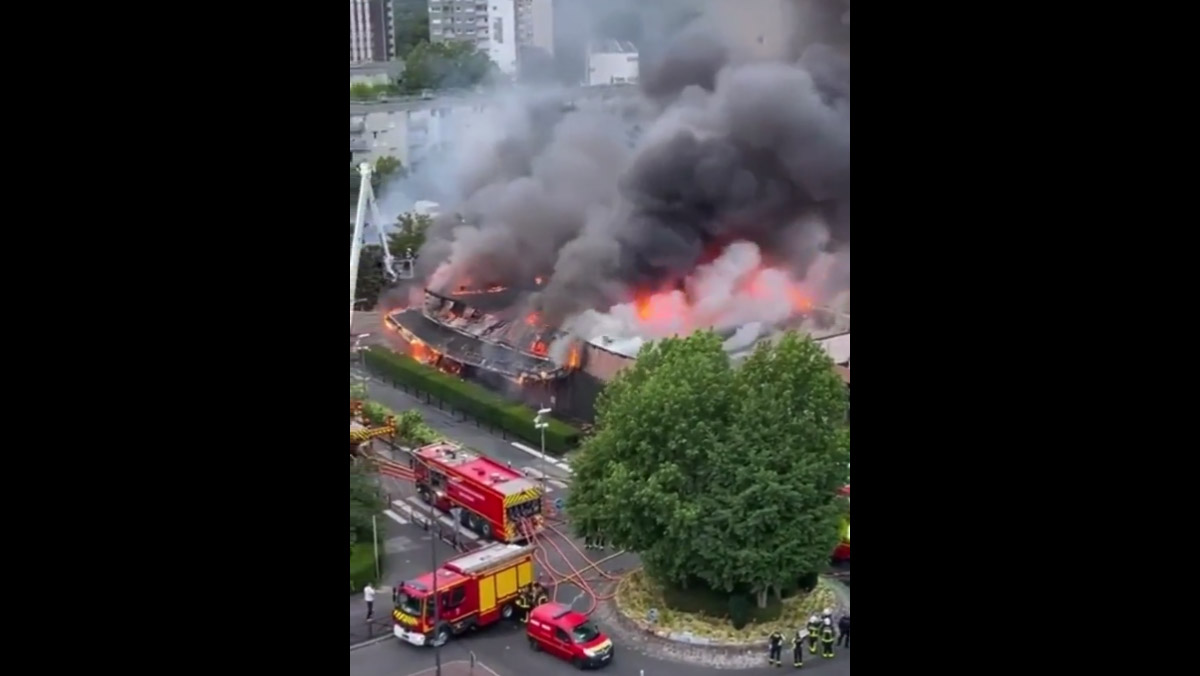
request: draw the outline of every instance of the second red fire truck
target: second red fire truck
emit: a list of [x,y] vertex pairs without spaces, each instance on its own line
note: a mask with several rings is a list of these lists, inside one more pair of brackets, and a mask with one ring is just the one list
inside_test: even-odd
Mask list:
[[413,450],[413,466],[417,490],[423,500],[444,511],[460,508],[459,523],[485,538],[508,543],[523,540],[531,533],[539,532],[542,527],[542,489],[537,483],[506,465],[448,442],[438,442]]

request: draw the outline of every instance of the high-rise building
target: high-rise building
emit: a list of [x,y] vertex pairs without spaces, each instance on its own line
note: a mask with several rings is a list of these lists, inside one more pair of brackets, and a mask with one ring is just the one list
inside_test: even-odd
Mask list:
[[391,0],[350,0],[350,63],[361,63],[390,61],[396,57],[394,14]]
[[486,53],[502,72],[512,75],[517,71],[517,24],[514,0],[428,0],[429,12],[430,39],[435,42],[454,41],[472,43],[480,50]]
[[554,25],[553,0],[515,0],[518,45],[524,47],[537,47],[552,55],[554,51]]

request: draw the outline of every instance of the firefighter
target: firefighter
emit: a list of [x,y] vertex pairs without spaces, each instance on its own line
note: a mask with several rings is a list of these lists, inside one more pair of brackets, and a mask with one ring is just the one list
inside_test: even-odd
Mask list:
[[822,624],[820,618],[815,614],[810,616],[806,627],[808,631],[808,641],[810,653],[815,655],[817,638]]
[[828,658],[834,657],[834,646],[835,634],[832,620],[827,618],[822,624],[820,637],[823,650],[823,657]]
[[769,663],[777,667],[781,666],[781,654],[783,639],[782,634],[776,630],[769,637]]
[[526,624],[529,619],[531,605],[530,594],[528,590],[524,590],[519,593],[515,602],[518,609],[518,619],[521,624]]
[[850,646],[850,615],[845,615],[840,618],[838,625],[839,634],[838,639],[838,645],[843,646],[848,649]]
[[797,629],[794,637],[792,641],[793,647],[793,653],[794,667],[799,668],[803,666],[804,642],[804,635],[803,630]]
[[548,591],[540,581],[534,581],[530,595],[531,600],[532,598],[532,607],[536,607],[549,602],[549,595]]

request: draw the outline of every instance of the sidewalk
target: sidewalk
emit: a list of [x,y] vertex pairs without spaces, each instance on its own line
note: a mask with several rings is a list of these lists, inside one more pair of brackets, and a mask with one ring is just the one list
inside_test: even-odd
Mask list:
[[[392,634],[391,613],[393,609],[391,587],[413,577],[430,571],[433,565],[429,533],[411,524],[401,524],[382,514],[378,518],[380,545],[383,551],[383,567],[382,580],[377,581],[373,620],[368,623],[366,619],[366,604],[360,591],[350,597],[349,629],[351,645]],[[452,556],[456,552],[448,545],[437,539],[435,553],[439,564]]]

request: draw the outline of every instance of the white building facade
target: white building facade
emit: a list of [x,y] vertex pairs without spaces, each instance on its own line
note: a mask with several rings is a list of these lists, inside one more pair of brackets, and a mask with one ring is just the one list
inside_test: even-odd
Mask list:
[[587,75],[586,84],[590,86],[633,84],[638,82],[640,70],[638,52],[632,43],[607,40],[592,45],[588,52]]
[[471,43],[486,54],[502,72],[510,75],[515,74],[517,66],[516,10],[514,0],[428,0],[430,39],[434,42],[454,41]]

